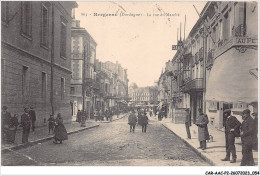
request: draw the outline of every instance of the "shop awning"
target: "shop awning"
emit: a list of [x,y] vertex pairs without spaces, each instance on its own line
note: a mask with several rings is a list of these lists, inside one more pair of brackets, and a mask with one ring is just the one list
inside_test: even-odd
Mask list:
[[243,54],[234,48],[233,48],[228,51],[217,58],[214,63],[207,82],[206,89],[206,100],[211,100],[229,102],[244,102],[249,103],[258,101],[258,81],[255,76],[250,73],[250,70],[258,68],[258,57],[257,50],[251,49],[247,49]]

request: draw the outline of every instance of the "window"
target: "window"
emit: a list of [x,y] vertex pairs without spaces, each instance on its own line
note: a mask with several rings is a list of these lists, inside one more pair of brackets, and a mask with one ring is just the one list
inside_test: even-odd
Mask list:
[[42,72],[42,81],[41,96],[42,98],[46,98],[46,94],[47,84],[46,73],[44,72]]
[[23,66],[22,71],[22,94],[23,96],[27,96],[28,86],[28,75],[29,77],[28,72],[28,67],[27,66]]
[[49,33],[48,28],[49,30],[48,25],[49,23],[48,18],[49,20],[48,12],[48,8],[43,5],[42,4],[41,15],[42,15],[41,20],[41,45],[48,48],[48,43]]
[[30,40],[31,39],[32,31],[32,2],[27,1],[23,1],[25,2],[22,2],[22,16],[21,14],[22,18],[22,34],[26,36],[27,38],[28,36]]
[[8,23],[8,7],[9,3],[8,5],[9,2],[1,2],[1,18],[2,22]]
[[66,43],[67,35],[67,31],[66,27],[67,29],[67,24],[66,20],[62,17],[61,18],[61,24],[60,39],[60,55],[62,58],[66,58]]
[[61,99],[64,99],[65,87],[65,78],[61,78]]
[[[76,88],[72,87],[70,89],[70,94],[73,95],[75,94],[75,89]],[[87,96],[87,93],[86,94]]]

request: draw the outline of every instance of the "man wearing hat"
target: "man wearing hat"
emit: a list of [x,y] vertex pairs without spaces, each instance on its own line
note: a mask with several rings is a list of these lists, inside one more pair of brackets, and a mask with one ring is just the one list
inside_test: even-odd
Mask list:
[[202,109],[200,107],[198,110],[199,114],[199,116],[197,120],[196,124],[198,127],[198,137],[200,142],[200,146],[199,149],[205,150],[206,148],[206,140],[209,140],[209,134],[207,124],[209,123],[207,115],[203,113]]
[[242,149],[242,155],[241,166],[254,166],[255,164],[253,157],[252,149],[253,147],[253,138],[255,130],[255,126],[253,118],[250,115],[250,111],[249,109],[245,109],[242,113],[242,117],[243,121],[241,127],[241,133]]
[[190,128],[190,113],[188,108],[184,111],[186,111],[186,115],[185,124],[187,135],[188,138],[191,139]]
[[[230,162],[231,163],[235,163],[236,161],[237,156],[236,155],[235,141],[235,137],[239,137],[240,136],[240,132],[239,129],[241,125],[241,124],[237,119],[235,116],[231,116],[231,110],[229,109],[225,109],[223,113],[226,120],[225,120],[224,124],[225,128],[225,132],[226,148],[226,157],[223,159],[221,160],[224,161],[230,161]],[[230,153],[232,153],[232,160],[230,160]]]
[[24,112],[25,112],[21,117],[21,125],[23,129],[22,136],[22,143],[26,143],[28,142],[29,132],[30,134],[31,122],[31,118],[29,113],[29,109],[28,108],[24,108]]
[[135,114],[135,112],[133,109],[132,112],[129,116],[128,119],[128,123],[130,126],[130,132],[134,132],[136,123],[137,122],[137,118]]

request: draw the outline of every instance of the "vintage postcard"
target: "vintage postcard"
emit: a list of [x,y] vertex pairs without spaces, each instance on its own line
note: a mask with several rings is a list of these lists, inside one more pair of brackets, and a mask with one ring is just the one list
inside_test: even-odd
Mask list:
[[[1,1],[1,158],[2,175],[38,174],[104,175],[109,174],[186,175],[259,175],[258,160],[258,1],[252,1],[37,1]],[[32,166],[46,166],[38,169]],[[96,166],[114,166],[100,168]],[[137,168],[133,166],[151,166]],[[117,166],[132,166],[125,168]]]

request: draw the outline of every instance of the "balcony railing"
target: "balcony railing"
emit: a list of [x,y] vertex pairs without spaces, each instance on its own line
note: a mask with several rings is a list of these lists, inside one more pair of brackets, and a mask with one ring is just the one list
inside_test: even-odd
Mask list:
[[199,51],[199,61],[202,61],[204,57],[204,50],[202,46]]
[[244,37],[246,34],[246,26],[242,24],[241,23],[238,27],[233,30],[233,33],[235,37]]
[[204,87],[203,84],[203,78],[197,78],[195,79],[194,79],[188,82],[182,86],[181,90],[184,92],[198,91],[202,91]]

